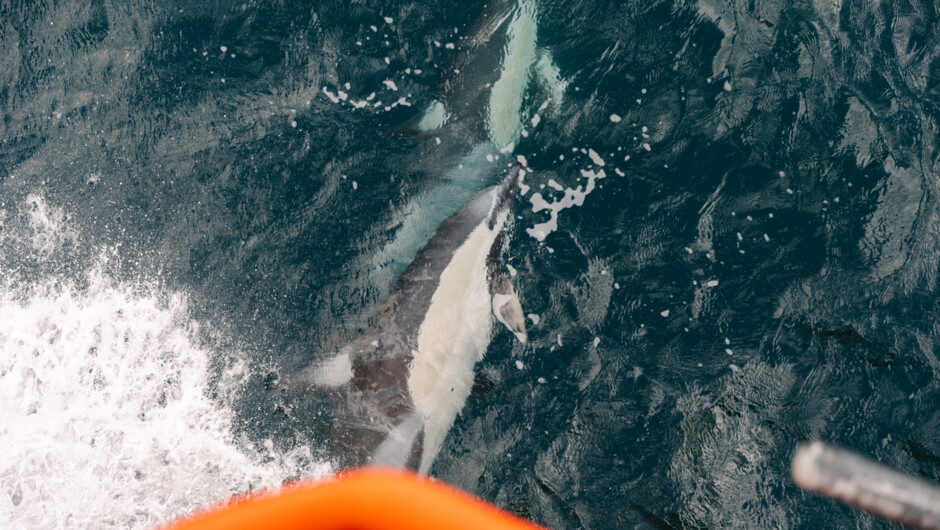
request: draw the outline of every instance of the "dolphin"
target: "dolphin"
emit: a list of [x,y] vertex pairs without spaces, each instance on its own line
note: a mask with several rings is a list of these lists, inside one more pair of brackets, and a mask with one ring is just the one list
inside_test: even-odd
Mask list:
[[559,69],[554,65],[550,50],[537,47],[537,30],[538,8],[536,0],[492,0],[485,5],[481,14],[468,28],[456,47],[456,51],[442,75],[440,83],[440,100],[432,102],[425,111],[417,125],[419,130],[430,131],[440,128],[449,128],[457,131],[457,140],[473,145],[489,141],[499,152],[510,152],[523,130],[524,114],[524,96],[533,75],[557,107],[562,101],[567,82],[561,80]]
[[426,474],[438,453],[446,435],[470,393],[474,378],[474,365],[482,359],[491,340],[494,317],[524,343],[527,339],[525,320],[519,299],[501,266],[515,196],[526,170],[521,163],[514,163],[501,184],[481,190],[443,222],[400,277],[376,313],[369,330],[326,360],[314,363],[280,382],[277,387],[284,393],[312,392],[330,394],[336,405],[333,424],[333,450],[341,467],[370,464],[412,468]]
[[428,105],[423,113],[405,127],[413,127],[427,139],[418,159],[422,167],[440,168],[443,178],[398,212],[395,219],[395,234],[381,249],[369,255],[363,264],[373,288],[384,291],[412,258],[434,228],[480,189],[492,182],[499,166],[511,156],[525,128],[526,119],[525,97],[533,77],[546,94],[546,104],[551,101],[555,110],[561,104],[567,84],[561,77],[550,51],[537,46],[538,5],[536,0],[490,0],[460,39],[439,84],[439,98]]

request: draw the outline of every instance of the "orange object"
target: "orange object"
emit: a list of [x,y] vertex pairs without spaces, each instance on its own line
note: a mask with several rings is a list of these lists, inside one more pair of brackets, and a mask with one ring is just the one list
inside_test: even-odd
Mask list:
[[365,468],[340,474],[325,481],[287,486],[279,492],[255,494],[234,499],[224,504],[193,515],[171,524],[162,530],[239,530],[243,529],[314,530],[482,530],[533,530],[541,527],[504,511],[452,486],[406,471],[377,468]]

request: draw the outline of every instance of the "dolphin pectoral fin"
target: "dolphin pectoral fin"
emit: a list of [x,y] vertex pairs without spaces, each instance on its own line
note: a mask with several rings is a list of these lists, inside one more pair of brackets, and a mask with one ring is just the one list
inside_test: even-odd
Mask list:
[[325,393],[340,388],[351,380],[353,373],[349,351],[344,350],[327,360],[313,363],[300,371],[285,377],[276,385],[276,391],[285,394],[318,393]]
[[513,332],[517,339],[523,344],[527,342],[527,334],[524,317],[520,303],[517,297],[513,296],[512,300],[508,303],[504,304],[500,309],[501,314],[503,318],[503,322],[509,330]]
[[449,117],[447,110],[442,102],[435,100],[426,108],[415,126],[417,131],[422,132],[428,132],[439,129],[446,123]]
[[552,101],[552,110],[557,111],[562,105],[568,81],[562,78],[560,71],[554,60],[550,51],[544,48],[539,50],[538,59],[535,65],[535,72],[537,80],[540,85],[549,95]]
[[433,100],[420,115],[411,118],[403,124],[392,129],[386,132],[386,136],[394,138],[421,137],[437,131],[446,124],[450,116],[446,108],[441,101]]
[[504,326],[512,332],[521,343],[526,343],[527,339],[527,334],[525,322],[525,317],[518,297],[510,284],[509,293],[500,293],[494,294],[492,300],[494,315]]

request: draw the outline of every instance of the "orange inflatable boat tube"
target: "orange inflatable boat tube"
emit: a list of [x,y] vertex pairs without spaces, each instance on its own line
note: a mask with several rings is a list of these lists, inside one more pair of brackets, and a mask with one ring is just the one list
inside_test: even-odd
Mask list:
[[340,474],[326,481],[290,485],[275,493],[254,494],[234,499],[222,505],[190,516],[167,526],[162,530],[301,530],[524,530],[533,530],[541,527],[504,511],[456,488],[411,472],[378,468],[365,468]]

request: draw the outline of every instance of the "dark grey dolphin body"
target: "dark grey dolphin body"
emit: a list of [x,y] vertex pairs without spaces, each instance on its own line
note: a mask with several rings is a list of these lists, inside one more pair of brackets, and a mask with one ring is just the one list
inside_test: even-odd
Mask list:
[[342,467],[371,463],[415,468],[427,473],[445,435],[469,393],[473,378],[473,365],[483,356],[492,331],[493,314],[524,342],[526,338],[522,309],[508,279],[504,276],[500,262],[513,203],[524,168],[515,163],[501,185],[483,189],[444,222],[396,282],[390,295],[380,307],[369,330],[327,361],[318,362],[285,379],[278,387],[285,392],[329,392],[334,400],[333,449]]

